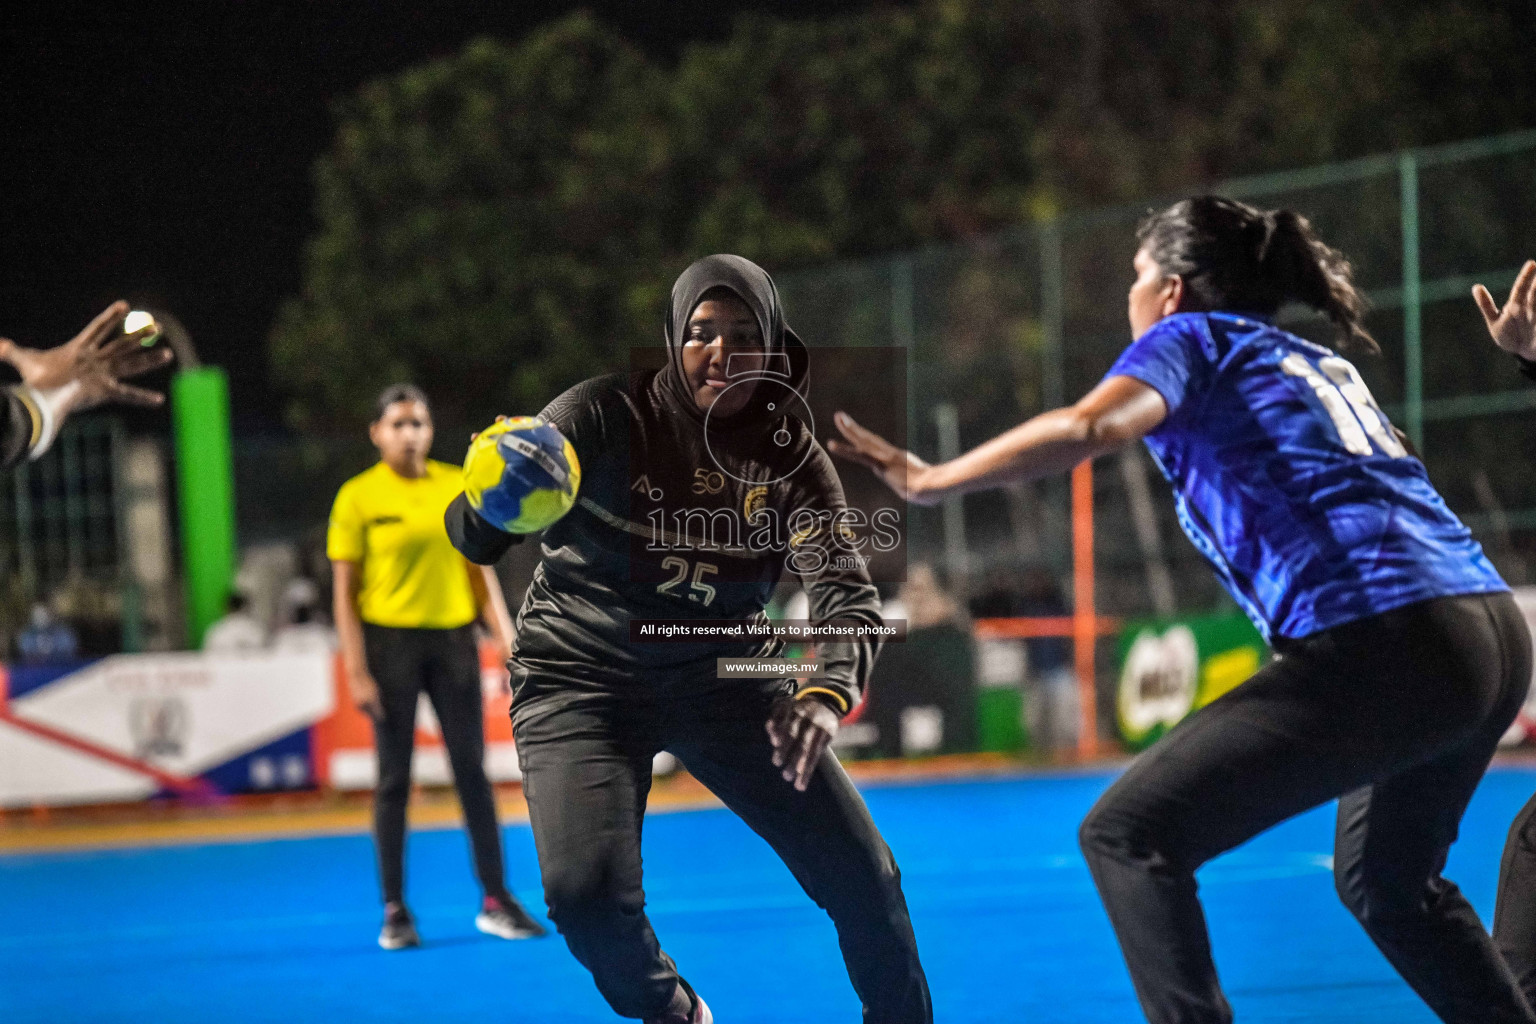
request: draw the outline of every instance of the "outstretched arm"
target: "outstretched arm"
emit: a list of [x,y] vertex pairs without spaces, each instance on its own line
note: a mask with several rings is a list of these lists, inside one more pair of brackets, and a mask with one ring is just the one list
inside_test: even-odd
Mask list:
[[948,497],[1067,471],[1082,461],[1107,454],[1150,433],[1166,419],[1167,405],[1160,392],[1136,378],[1118,375],[1107,378],[1074,405],[1041,414],[949,462],[931,465],[863,428],[841,411],[834,420],[844,440],[832,440],[828,447],[835,454],[870,467],[892,489],[913,503],[931,505]]
[[1488,329],[1496,345],[1520,359],[1523,371],[1528,376],[1536,376],[1536,260],[1528,260],[1523,266],[1511,288],[1507,301],[1502,310],[1497,306],[1487,288],[1480,284],[1473,285],[1472,295],[1484,317]]
[[[163,396],[122,381],[165,365],[171,358],[170,350],[144,348],[157,329],[149,326],[125,336],[117,332],[129,310],[127,303],[119,301],[102,312],[71,341],[50,349],[30,349],[0,337],[0,359],[17,369],[23,385],[9,398],[0,445],[8,462],[28,450],[34,458],[46,451],[69,414],[109,402],[151,406],[161,404]],[[24,444],[16,443],[23,428],[27,435]]]

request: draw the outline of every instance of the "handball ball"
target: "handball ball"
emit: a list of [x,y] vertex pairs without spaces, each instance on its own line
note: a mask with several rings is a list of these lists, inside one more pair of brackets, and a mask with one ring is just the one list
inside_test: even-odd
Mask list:
[[465,494],[471,507],[490,524],[505,532],[523,534],[536,532],[547,528],[567,513],[575,502],[580,483],[581,469],[574,448],[556,427],[537,417],[517,417],[499,421],[478,434],[469,448],[463,469]]

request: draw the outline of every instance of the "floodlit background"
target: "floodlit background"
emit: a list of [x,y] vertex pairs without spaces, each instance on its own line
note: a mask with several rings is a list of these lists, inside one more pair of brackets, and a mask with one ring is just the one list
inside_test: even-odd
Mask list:
[[[433,399],[439,460],[458,461],[470,432],[499,413],[534,414],[564,388],[658,345],[670,281],[698,255],[735,251],[774,274],[791,324],[820,355],[810,400],[824,440],[832,409],[861,403],[924,458],[950,456],[1092,387],[1129,339],[1124,306],[1137,220],[1153,207],[1204,190],[1300,211],[1353,260],[1383,356],[1356,361],[1382,408],[1414,439],[1435,483],[1513,586],[1536,585],[1536,392],[1489,343],[1468,289],[1481,281],[1500,297],[1536,245],[1536,10],[1525,0],[939,0],[923,3],[333,3],[21,5],[0,40],[6,158],[0,160],[0,333],[35,346],[61,342],[117,296],[158,315],[178,353],[161,412],[99,411],[73,420],[49,455],[0,480],[0,852],[0,907],[24,908],[31,929],[0,940],[0,1001],[28,1020],[138,1020],[172,993],[188,1019],[304,1019],[293,1006],[221,1001],[215,960],[265,991],[303,950],[347,963],[334,977],[377,985],[363,793],[373,782],[369,727],[340,694],[327,641],[326,513],[340,483],[374,461],[364,428],[383,385],[414,380]],[[1269,654],[1179,531],[1162,477],[1138,448],[1061,478],[903,511],[900,557],[877,572],[890,613],[912,623],[911,641],[885,650],[869,702],[839,740],[870,786],[918,772],[932,788],[874,790],[870,800],[913,881],[918,931],[946,1019],[1129,1020],[1130,994],[1070,836],[1118,760],[1249,675]],[[1302,963],[1334,965],[1313,987],[1259,973],[1231,988],[1252,1019],[1412,1020],[1422,1010],[1339,912]],[[647,850],[659,922],[681,914],[705,950],[760,878],[684,870],[691,840],[756,864],[763,851],[722,815],[685,813],[658,828],[667,852]],[[1221,869],[1215,926],[1261,949],[1283,886],[1328,902],[1325,830],[1305,818]],[[195,978],[170,971],[228,886],[308,905],[284,884],[322,861],[348,864],[314,918],[265,909],[270,946],[229,945]],[[536,1005],[556,1019],[607,1019],[561,947],[484,949],[465,938],[432,951],[443,971],[537,976]],[[1491,778],[1452,865],[1486,911],[1503,828],[1533,781],[1512,767]],[[973,959],[999,941],[1020,962],[1092,963],[1105,988],[1101,1016],[1052,969],[1017,984]],[[830,941],[823,921],[787,893],[784,914],[752,904],[742,948]],[[511,814],[519,813],[515,749],[487,655],[488,767]],[[418,821],[454,824],[434,722],[420,722]],[[233,592],[245,597],[262,649],[237,655],[201,649]],[[816,998],[777,1016],[744,974],[731,1019],[815,1019]],[[510,825],[506,843],[520,893],[538,889],[526,827]],[[1040,826],[972,830],[966,820],[1039,802]],[[514,610],[538,555],[530,544],[499,567]],[[118,979],[83,999],[65,980],[104,958]],[[462,1011],[511,1013],[517,1002],[488,979]],[[846,469],[850,499],[865,508],[885,500],[861,469]],[[671,807],[708,799],[681,775],[659,791]],[[936,806],[953,815],[947,846],[915,825]],[[374,1020],[416,1016],[398,993],[369,1007]],[[972,930],[979,892],[999,895],[998,920]],[[1325,324],[1292,309],[1284,325],[1321,341]],[[418,871],[458,838],[427,832]],[[1505,740],[1516,759],[1529,738],[1524,718]],[[980,771],[1007,776],[991,783],[932,782]],[[797,594],[784,586],[773,610],[795,618]],[[1067,764],[1082,777],[1018,776]],[[826,998],[848,1001],[837,968]],[[141,941],[154,955],[113,961]]]

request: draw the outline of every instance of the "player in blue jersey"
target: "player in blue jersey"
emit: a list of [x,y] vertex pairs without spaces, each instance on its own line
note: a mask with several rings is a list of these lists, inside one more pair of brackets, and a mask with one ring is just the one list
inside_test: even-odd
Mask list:
[[1347,262],[1292,211],[1264,211],[1222,198],[1199,196],[1152,215],[1141,226],[1128,305],[1134,340],[1099,385],[1074,406],[1045,413],[946,464],[928,465],[839,415],[835,452],[866,464],[897,491],[920,503],[1054,473],[1142,438],[1174,487],[1182,527],[1280,655],[1242,686],[1192,715],[1136,760],[1090,811],[1079,837],[1146,1014],[1156,1024],[1228,1022],[1233,1014],[1218,984],[1195,880],[1197,867],[1288,817],[1339,796],[1334,872],[1339,895],[1394,966],[1445,1022],[1536,1022],[1536,1018],[1473,909],[1441,871],[1464,809],[1522,700],[1531,675],[1531,639],[1507,587],[1382,414],[1354,367],[1337,353],[1273,326],[1280,305],[1297,300],[1328,315],[1343,346],[1375,351]]
[[[1518,814],[1509,832],[1501,860],[1493,927],[1494,938],[1528,1000],[1536,1004],[1536,796],[1532,797]],[[1515,356],[1524,375],[1536,381],[1536,261],[1527,261],[1517,276],[1502,310],[1485,287],[1477,284],[1472,292],[1497,346]]]

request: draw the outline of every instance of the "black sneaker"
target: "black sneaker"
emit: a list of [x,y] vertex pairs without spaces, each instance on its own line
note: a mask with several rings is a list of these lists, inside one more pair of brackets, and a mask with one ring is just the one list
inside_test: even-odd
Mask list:
[[396,950],[420,946],[421,942],[411,915],[403,904],[393,902],[386,905],[384,922],[378,938],[378,943],[383,950]]
[[480,911],[475,920],[476,929],[486,934],[510,940],[544,937],[548,931],[540,924],[510,895],[485,897]]

